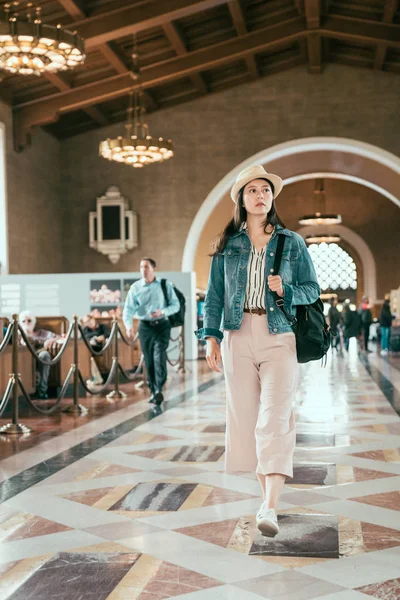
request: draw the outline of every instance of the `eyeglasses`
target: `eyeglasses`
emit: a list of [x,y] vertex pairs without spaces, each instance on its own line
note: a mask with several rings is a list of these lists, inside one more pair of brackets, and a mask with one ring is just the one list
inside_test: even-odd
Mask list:
[[32,319],[25,319],[21,321],[24,323],[31,323],[32,321]]

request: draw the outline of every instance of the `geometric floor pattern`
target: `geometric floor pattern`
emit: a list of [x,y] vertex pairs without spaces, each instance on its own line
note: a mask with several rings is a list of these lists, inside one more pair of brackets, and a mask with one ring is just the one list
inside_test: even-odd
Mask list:
[[[302,364],[299,388],[295,400],[297,426],[294,477],[287,480],[279,505],[280,533],[273,539],[262,537],[256,529],[255,515],[261,503],[258,481],[253,473],[225,474],[224,468],[225,391],[223,381],[169,409],[142,424],[0,504],[0,598],[16,600],[95,598],[99,600],[163,600],[170,597],[176,600],[363,600],[374,598],[393,600],[400,598],[400,418],[355,352],[345,357],[330,355],[326,369],[315,363]],[[400,376],[396,364],[371,356],[375,373],[380,370],[398,395]],[[190,364],[186,378],[196,385],[196,364]],[[35,453],[40,462],[40,445],[25,452]],[[147,402],[142,401],[142,412],[149,410]],[[167,396],[173,398],[174,390],[170,386]]]

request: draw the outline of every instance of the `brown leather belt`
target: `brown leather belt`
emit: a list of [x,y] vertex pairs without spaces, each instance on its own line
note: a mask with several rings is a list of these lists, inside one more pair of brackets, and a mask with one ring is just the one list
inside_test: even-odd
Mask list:
[[262,315],[266,314],[266,309],[260,308],[244,308],[244,312],[247,313],[258,315]]

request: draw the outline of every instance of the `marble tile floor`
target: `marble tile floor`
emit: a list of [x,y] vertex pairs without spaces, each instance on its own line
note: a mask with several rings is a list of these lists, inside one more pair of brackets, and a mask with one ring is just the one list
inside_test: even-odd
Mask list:
[[[346,357],[330,356],[325,370],[316,363],[302,366],[299,389],[295,401],[298,425],[294,478],[288,479],[281,497],[279,514],[280,532],[274,539],[264,538],[256,530],[255,515],[260,504],[259,486],[254,473],[225,474],[224,465],[225,394],[223,381],[208,374],[202,361],[168,391],[169,400],[161,411],[151,415],[146,401],[139,399],[102,417],[80,424],[74,437],[68,429],[51,440],[39,441],[0,462],[0,470],[4,478],[4,500],[0,506],[0,596],[3,600],[92,598],[103,600],[163,600],[169,598],[188,600],[357,600],[368,599],[397,600],[400,596],[400,419],[396,411],[397,368],[375,355],[368,364],[353,353]],[[45,446],[57,438],[59,444]]]

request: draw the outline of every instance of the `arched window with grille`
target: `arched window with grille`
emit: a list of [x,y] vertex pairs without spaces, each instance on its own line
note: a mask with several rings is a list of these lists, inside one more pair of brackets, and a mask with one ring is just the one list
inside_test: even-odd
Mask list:
[[0,275],[8,274],[8,243],[7,220],[6,184],[6,166],[5,159],[6,161],[5,142],[5,129],[4,124],[0,122]]
[[341,247],[336,243],[321,243],[319,244],[310,244],[308,248],[314,264],[321,289],[322,294],[336,293],[339,296],[346,296],[355,297],[355,292],[357,289],[357,270],[355,262],[348,252]]

